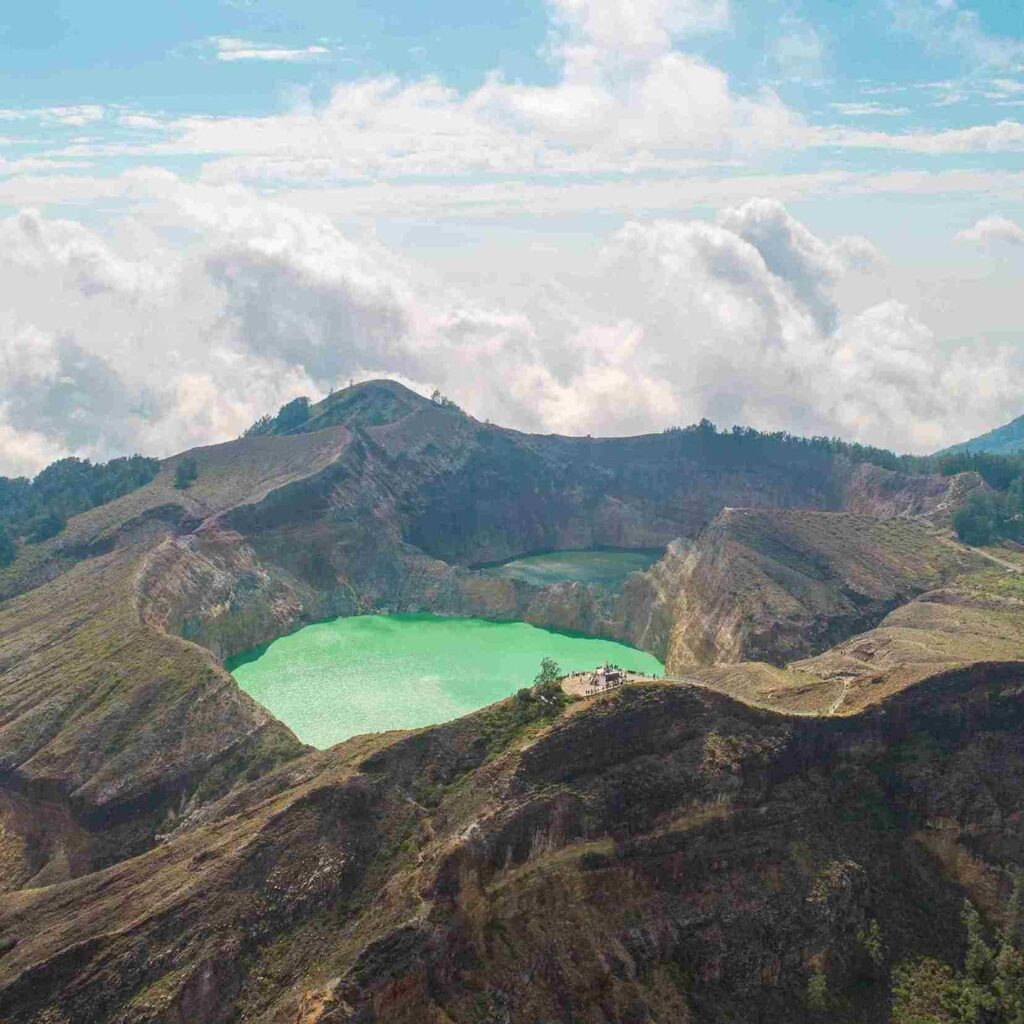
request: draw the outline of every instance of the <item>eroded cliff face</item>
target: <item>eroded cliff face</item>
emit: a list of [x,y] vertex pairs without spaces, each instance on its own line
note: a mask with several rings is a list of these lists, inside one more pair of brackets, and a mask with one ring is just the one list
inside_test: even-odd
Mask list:
[[854,513],[884,518],[903,517],[924,517],[936,525],[948,525],[952,514],[973,490],[986,486],[976,472],[964,473],[951,477],[916,475],[889,471],[867,463],[849,464],[843,474],[841,508]]
[[[896,570],[894,583],[850,584],[843,599],[831,592],[858,574],[852,560],[871,558],[893,541],[881,528],[869,537],[850,536],[851,556],[825,573],[812,596],[800,569],[781,579],[780,562],[762,575],[768,586],[750,586],[750,565],[764,539],[736,538],[716,520],[702,534],[694,551],[684,534],[698,533],[727,497],[760,503],[855,506],[882,516],[915,513],[942,515],[952,499],[949,479],[908,476],[832,459],[830,476],[785,482],[776,467],[714,473],[680,456],[670,435],[615,441],[530,437],[479,425],[461,415],[426,404],[360,431],[337,460],[319,472],[209,520],[193,534],[169,540],[179,568],[168,575],[163,567],[172,552],[159,552],[146,609],[166,604],[175,611],[154,613],[163,626],[227,656],[274,638],[304,623],[336,615],[419,610],[529,621],[537,625],[623,640],[669,660],[674,673],[693,666],[758,657],[775,662],[816,651],[878,621],[892,606],[940,578],[913,566],[909,581],[894,557],[882,571]],[[543,588],[494,579],[467,566],[539,549],[666,545],[666,557],[646,574],[636,574],[620,592],[570,583]],[[842,537],[818,552],[805,536],[803,558],[836,560]],[[870,521],[862,517],[829,520],[840,534]],[[784,522],[815,522],[802,511],[764,526],[766,536]]]
[[[811,719],[763,713],[709,691],[669,684],[633,687],[594,701],[553,722],[511,728],[506,705],[406,737],[360,738],[296,761],[187,817],[159,849],[63,886],[15,893],[0,908],[0,1015],[12,1024],[41,1020],[108,1022],[422,1022],[631,1022],[810,1021],[808,981],[823,977],[838,1024],[886,1021],[891,965],[918,954],[953,957],[960,947],[959,905],[965,891],[985,907],[1009,884],[1005,868],[1024,861],[1018,829],[1024,767],[1024,692],[1020,666],[990,666],[939,678],[855,719]],[[866,944],[869,926],[883,936],[881,959]]]
[[[463,434],[465,449],[436,480],[425,482],[408,504],[411,516],[405,535],[411,543],[450,563],[471,564],[501,561],[529,551],[598,547],[660,548],[681,537],[692,538],[701,532],[724,507],[765,507],[857,512],[882,517],[934,514],[960,500],[953,493],[977,484],[977,479],[953,483],[947,478],[896,473],[871,465],[852,463],[845,458],[806,453],[806,462],[780,464],[753,451],[721,461],[701,453],[685,435],[668,434],[618,439],[536,437],[492,429]],[[422,429],[414,416],[375,433],[396,448],[407,446],[406,434]]]
[[665,661],[668,675],[679,675],[700,667],[759,660],[777,665],[818,652],[876,624],[892,609],[981,561],[950,543],[919,521],[902,517],[886,519],[851,513],[825,513],[799,510],[725,509],[688,550],[673,549],[647,578],[629,584],[630,638],[646,644]]

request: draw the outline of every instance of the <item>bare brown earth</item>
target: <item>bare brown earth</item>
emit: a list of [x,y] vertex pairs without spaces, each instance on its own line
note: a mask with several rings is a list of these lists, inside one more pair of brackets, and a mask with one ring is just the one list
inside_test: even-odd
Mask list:
[[[150,485],[72,521],[66,533],[26,552],[0,576],[0,932],[0,1021],[21,1022],[576,1022],[805,1020],[808,977],[826,974],[838,1021],[883,1021],[890,963],[921,951],[951,957],[960,942],[955,906],[965,891],[994,907],[1009,866],[1019,861],[1024,584],[1019,574],[951,543],[942,526],[974,478],[909,477],[831,457],[787,466],[760,459],[713,466],[669,435],[621,439],[537,437],[491,427],[381,381],[347,390],[319,405],[306,431],[195,450],[200,479],[188,492],[173,489],[173,458]],[[644,684],[528,718],[509,701],[444,727],[357,739],[314,753],[242,693],[221,666],[221,659],[327,615],[420,609],[530,621],[626,639],[663,656],[688,683]],[[538,550],[595,546],[667,546],[666,557],[615,594],[571,583],[541,590],[476,571],[471,565]],[[886,964],[872,963],[858,935],[875,919],[886,934]]]

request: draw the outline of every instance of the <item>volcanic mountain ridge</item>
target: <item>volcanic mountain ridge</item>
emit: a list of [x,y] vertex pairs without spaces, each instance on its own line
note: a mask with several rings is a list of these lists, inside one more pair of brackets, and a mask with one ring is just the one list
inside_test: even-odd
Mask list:
[[[858,946],[857,929],[879,921],[892,957],[957,951],[959,929],[928,924],[918,907],[951,907],[965,890],[990,908],[1020,850],[1015,836],[1024,598],[1011,554],[1001,566],[947,536],[948,513],[979,480],[899,474],[809,445],[752,443],[695,431],[608,440],[527,435],[481,423],[390,382],[369,382],[328,397],[298,431],[193,450],[199,477],[188,491],[172,487],[177,456],[147,486],[71,520],[65,534],[27,550],[0,577],[0,841],[0,1018],[13,1021],[574,1021],[807,1019],[806,979],[822,971],[856,1020],[884,1020],[884,971]],[[238,689],[220,660],[321,617],[379,610],[422,610],[528,621],[628,640],[663,657],[675,680],[569,706],[565,715],[521,721],[508,701],[444,727],[358,738],[314,753]],[[615,593],[574,583],[538,588],[471,568],[531,551],[600,546],[666,548],[666,556]]]

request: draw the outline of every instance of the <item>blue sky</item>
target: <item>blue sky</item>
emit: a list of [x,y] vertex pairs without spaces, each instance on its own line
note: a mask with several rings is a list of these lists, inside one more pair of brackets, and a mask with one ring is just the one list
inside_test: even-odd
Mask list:
[[[487,5],[465,2],[424,5],[395,0],[355,3],[182,0],[141,9],[119,0],[44,2],[10,6],[0,14],[0,36],[5,50],[0,83],[10,105],[37,107],[82,103],[135,105],[180,113],[267,113],[279,108],[292,88],[328,90],[337,81],[391,72],[408,77],[435,75],[458,88],[472,88],[496,67],[513,79],[550,82],[554,73],[542,53],[551,25],[544,4],[499,0]],[[829,101],[881,102],[875,89],[904,86],[914,90],[883,94],[904,96],[905,103],[886,102],[891,108],[910,104],[915,122],[939,125],[967,124],[982,100],[935,106],[926,83],[984,82],[985,69],[977,48],[1022,39],[1024,14],[1018,5],[991,1],[956,10],[966,27],[955,35],[956,14],[939,4],[901,5],[936,9],[924,15],[900,14],[900,4],[870,0],[855,4],[825,1],[734,3],[726,32],[707,32],[687,46],[727,70],[737,83],[748,87],[767,81],[777,84],[789,102],[808,110],[822,109]],[[208,41],[219,37],[250,40],[261,47],[299,51],[318,44],[329,52],[302,59],[220,61],[212,58]],[[805,64],[800,82],[789,82],[772,49],[781,40],[802,36],[805,41],[790,57]]]
[[709,416],[767,427],[840,434],[905,450],[930,450],[1020,413],[1021,313],[1017,293],[1024,262],[1024,7],[952,0],[592,0],[330,3],[307,0],[186,0],[144,8],[110,0],[40,2],[0,12],[0,300],[9,311],[0,331],[0,471],[28,471],[69,450],[101,458],[130,447],[162,452],[228,436],[281,400],[377,372],[429,389],[441,385],[473,412],[528,429],[628,432]]

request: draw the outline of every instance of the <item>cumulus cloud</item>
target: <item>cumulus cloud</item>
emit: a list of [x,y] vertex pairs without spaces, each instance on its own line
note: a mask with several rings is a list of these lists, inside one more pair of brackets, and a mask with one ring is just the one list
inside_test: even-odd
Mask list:
[[1024,245],[1024,228],[1015,222],[1001,215],[993,215],[982,218],[971,227],[960,232],[955,236],[957,241],[978,245],[990,245],[996,243],[1004,243],[1012,245]]
[[950,437],[949,412],[955,407],[961,422],[984,423],[994,407],[1011,411],[1019,407],[1023,390],[1012,383],[1008,352],[943,352],[931,331],[904,304],[889,300],[853,316],[843,316],[831,292],[848,265],[841,249],[814,237],[778,204],[761,199],[721,214],[716,225],[690,222],[663,222],[629,225],[612,243],[614,276],[644,307],[630,310],[633,321],[642,325],[652,378],[670,380],[686,421],[702,413],[722,423],[749,422],[763,427],[829,433],[916,450],[931,450]]
[[115,240],[99,238],[82,225],[27,213],[0,223],[0,305],[13,311],[0,325],[0,472],[23,472],[67,451],[102,458],[132,450],[163,454],[236,435],[254,419],[299,393],[315,396],[350,379],[388,374],[427,392],[436,385],[476,415],[525,429],[601,434],[648,431],[701,418],[830,434],[925,451],[952,440],[949,411],[956,408],[961,430],[989,422],[995,409],[1015,410],[1023,396],[1006,352],[945,351],[905,304],[889,300],[848,316],[833,295],[846,274],[875,266],[881,257],[867,239],[821,239],[774,200],[756,199],[723,211],[711,221],[633,221],[606,238],[593,276],[517,311],[479,300],[373,241],[355,242],[324,217],[265,200],[244,189],[189,185],[168,177],[149,185],[160,195],[159,222],[195,240],[178,251],[140,224]]
[[[158,159],[188,154],[209,158],[203,172],[206,182],[299,183],[443,175],[596,173],[686,168],[695,158],[705,161],[790,145],[807,137],[803,122],[769,87],[739,92],[722,69],[676,45],[697,33],[721,30],[729,23],[727,0],[550,0],[552,31],[547,50],[556,71],[552,84],[532,85],[510,81],[495,70],[476,88],[461,92],[432,77],[412,81],[388,74],[338,83],[322,106],[303,101],[287,113],[257,117],[206,116],[162,117],[135,112],[118,117],[120,127],[134,131],[132,138],[69,144],[58,155],[72,159],[131,155]],[[219,37],[212,40],[217,60],[306,60],[326,55],[325,46],[278,50],[242,39]]]
[[0,404],[0,450],[3,454],[0,472],[10,476],[32,476],[42,467],[67,454],[67,450],[62,443],[56,443],[45,435],[30,428],[17,429],[11,426],[7,418],[7,408]]
[[151,264],[125,260],[114,253],[109,246],[93,233],[74,221],[45,219],[36,211],[27,209],[0,224],[0,243],[6,248],[8,260],[17,265],[49,273],[65,274],[71,278],[78,290],[85,294],[101,291],[118,291],[129,293],[152,290],[160,287],[162,276],[159,270]]
[[729,24],[729,0],[550,0],[550,6],[558,22],[571,28],[589,43],[605,51],[647,55],[667,51],[674,39],[698,33],[723,29]]

